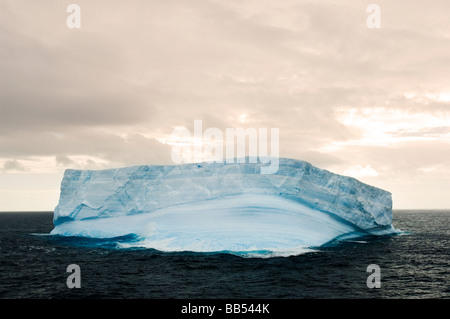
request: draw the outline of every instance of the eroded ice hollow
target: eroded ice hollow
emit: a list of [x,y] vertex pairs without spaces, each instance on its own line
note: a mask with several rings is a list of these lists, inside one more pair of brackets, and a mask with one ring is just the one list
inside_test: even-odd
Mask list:
[[166,251],[183,251],[206,252],[226,251],[238,253],[263,252],[284,255],[297,254],[312,248],[321,246],[339,238],[349,238],[367,235],[382,235],[397,232],[392,226],[392,198],[389,192],[363,183],[353,178],[339,175],[318,168],[304,161],[281,158],[278,171],[274,174],[260,174],[262,163],[203,163],[197,164],[140,166],[103,170],[66,170],[62,183],[59,203],[54,212],[54,228],[51,233],[55,235],[101,238],[112,238],[133,234],[138,240],[120,243],[121,247],[146,247]]

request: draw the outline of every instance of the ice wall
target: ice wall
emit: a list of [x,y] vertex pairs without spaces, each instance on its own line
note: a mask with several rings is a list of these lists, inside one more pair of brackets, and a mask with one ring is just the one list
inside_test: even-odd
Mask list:
[[60,201],[54,212],[54,226],[70,221],[97,218],[104,218],[149,213],[159,209],[189,203],[193,204],[203,201],[231,196],[251,194],[255,195],[274,196],[294,201],[313,210],[330,214],[358,228],[367,229],[390,225],[392,221],[392,198],[389,192],[363,183],[353,178],[339,175],[318,168],[304,161],[282,158],[279,162],[278,173],[269,175],[260,174],[262,163],[207,163],[160,166],[138,166],[105,170],[66,170],[61,186]]

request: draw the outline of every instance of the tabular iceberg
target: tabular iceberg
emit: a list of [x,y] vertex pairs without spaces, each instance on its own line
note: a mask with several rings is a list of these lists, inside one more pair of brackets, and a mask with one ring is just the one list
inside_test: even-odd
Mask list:
[[121,244],[125,247],[140,246],[166,251],[187,251],[208,252],[225,251],[237,253],[264,252],[285,255],[293,254],[323,245],[338,238],[349,238],[364,235],[390,234],[396,231],[392,226],[392,198],[389,192],[363,183],[353,178],[335,174],[299,160],[280,158],[278,172],[268,175],[260,174],[262,163],[207,163],[160,166],[139,166],[95,171],[91,170],[66,170],[62,183],[59,203],[54,212],[54,228],[51,233],[56,235],[101,238],[112,238],[133,234],[140,240]]

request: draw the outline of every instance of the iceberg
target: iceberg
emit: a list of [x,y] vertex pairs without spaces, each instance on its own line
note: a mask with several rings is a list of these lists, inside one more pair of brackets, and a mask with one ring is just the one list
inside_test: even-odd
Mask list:
[[382,235],[396,233],[392,223],[392,197],[389,192],[361,182],[354,178],[340,175],[316,167],[307,162],[293,159],[280,158],[278,171],[273,174],[260,174],[265,164],[243,162],[137,166],[103,170],[66,170],[62,182],[59,202],[54,211],[54,228],[50,233],[54,235],[112,239],[133,234],[135,240],[117,243],[121,247],[145,247],[165,251],[175,251],[253,253],[284,255],[298,254],[327,244],[333,241],[370,235]]

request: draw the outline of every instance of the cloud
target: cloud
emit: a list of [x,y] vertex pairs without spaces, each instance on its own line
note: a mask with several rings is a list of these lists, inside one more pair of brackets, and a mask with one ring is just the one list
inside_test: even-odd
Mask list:
[[1,60],[10,62],[0,64],[1,73],[0,84],[0,133],[22,130],[32,131],[55,127],[77,127],[132,124],[150,120],[153,108],[150,101],[146,100],[140,90],[133,90],[120,75],[120,70],[112,49],[100,38],[89,34],[79,35],[55,48],[11,30],[0,30],[7,39],[3,45],[8,49],[0,52]]
[[27,171],[27,169],[20,161],[16,160],[7,160],[3,165],[3,172],[10,172],[14,171],[23,172]]
[[74,163],[74,161],[67,156],[63,155],[57,155],[56,158],[56,163],[59,165],[66,166],[73,165]]
[[153,138],[148,138],[141,134],[126,134],[122,135],[111,132],[106,132],[95,130],[76,130],[65,133],[63,137],[52,133],[44,132],[34,135],[20,134],[11,138],[0,138],[0,158],[6,158],[10,156],[20,156],[31,161],[35,160],[38,161],[43,158],[52,158],[52,163],[64,167],[88,168],[80,163],[86,163],[87,158],[96,158],[98,162],[104,161],[103,169],[114,166],[156,164],[171,163],[171,146],[165,145]]
[[202,0],[134,1],[109,1],[107,6],[99,2],[80,0],[82,27],[76,30],[66,28],[66,3],[54,1],[5,0],[0,3],[0,142],[0,160],[10,168],[8,172],[27,167],[28,173],[70,167],[109,167],[143,164],[171,164],[170,147],[159,142],[158,138],[169,135],[175,126],[184,126],[192,131],[194,119],[202,119],[205,127],[280,128],[280,155],[304,159],[322,167],[340,172],[350,171],[390,187],[385,180],[412,181],[420,168],[439,167],[442,176],[434,175],[437,184],[445,185],[448,174],[441,166],[448,157],[450,46],[449,3],[445,0],[432,0],[426,3],[405,3],[380,0],[382,27],[376,30],[366,28],[367,5],[358,0],[306,1],[291,0],[273,1],[256,0],[236,1]]

